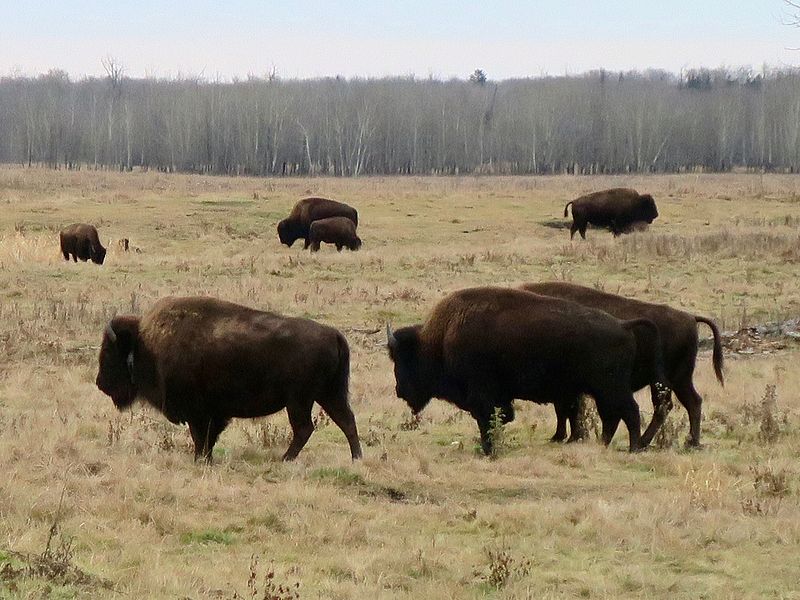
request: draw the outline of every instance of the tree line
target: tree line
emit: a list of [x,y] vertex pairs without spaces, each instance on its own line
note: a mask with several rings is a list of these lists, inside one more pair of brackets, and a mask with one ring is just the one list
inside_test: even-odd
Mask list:
[[511,174],[665,172],[695,169],[723,171],[736,167],[800,171],[800,70],[696,70],[677,75],[661,71],[618,73],[599,71],[579,75],[491,81],[479,70],[467,80],[405,77],[374,79],[344,79],[282,80],[274,75],[229,81],[211,81],[200,78],[129,78],[115,61],[106,61],[106,76],[73,80],[61,70],[35,77],[16,76],[0,78],[0,162],[61,168],[152,169],[187,172],[259,175],[315,175],[505,173]]

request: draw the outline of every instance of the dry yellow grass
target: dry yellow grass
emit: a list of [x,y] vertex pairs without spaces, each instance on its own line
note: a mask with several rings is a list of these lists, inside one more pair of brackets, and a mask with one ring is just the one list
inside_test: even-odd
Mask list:
[[[800,308],[800,180],[787,176],[704,175],[576,178],[236,179],[145,173],[71,173],[3,168],[0,172],[0,539],[0,596],[210,598],[254,597],[248,583],[252,555],[258,555],[257,586],[272,564],[275,584],[292,585],[301,598],[798,598],[797,565],[800,561],[800,510],[797,503],[800,400],[796,348],[765,356],[728,356],[726,388],[716,385],[708,354],[702,353],[695,380],[704,398],[703,449],[625,453],[624,430],[608,451],[593,442],[564,446],[547,443],[555,423],[552,408],[521,402],[499,458],[491,461],[475,454],[476,427],[468,415],[435,400],[416,426],[398,399],[382,336],[363,332],[390,320],[397,326],[419,321],[444,293],[461,287],[563,278],[713,316],[725,330],[747,323],[796,316]],[[188,433],[142,407],[121,415],[94,386],[97,348],[105,321],[115,313],[145,310],[156,298],[172,294],[205,294],[333,324],[345,331],[353,351],[351,396],[367,458],[351,465],[344,435],[324,418],[296,463],[280,463],[289,427],[284,413],[261,421],[237,421],[222,434],[212,468],[193,463]],[[313,193],[341,199],[359,208],[363,250],[338,254],[328,246],[315,256],[279,245],[274,226],[298,198]],[[562,205],[583,192],[621,184],[654,193],[661,215],[648,231],[616,239],[592,229],[586,242],[570,242]],[[95,223],[110,250],[104,266],[64,263],[58,252],[58,228],[75,220]],[[51,550],[91,577],[82,579],[24,567],[44,551],[54,522]],[[779,435],[772,441],[760,435],[761,400],[768,384],[776,385]],[[114,243],[123,236],[142,252],[121,253]],[[650,414],[647,395],[638,395],[643,413]],[[679,406],[670,417],[679,423],[685,414]]]

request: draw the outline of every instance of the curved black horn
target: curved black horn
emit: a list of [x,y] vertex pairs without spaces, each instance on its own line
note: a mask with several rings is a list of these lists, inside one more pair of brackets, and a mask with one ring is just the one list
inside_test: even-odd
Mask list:
[[105,330],[105,333],[108,337],[111,342],[114,343],[117,341],[117,336],[115,332],[112,327],[111,322],[109,322]]

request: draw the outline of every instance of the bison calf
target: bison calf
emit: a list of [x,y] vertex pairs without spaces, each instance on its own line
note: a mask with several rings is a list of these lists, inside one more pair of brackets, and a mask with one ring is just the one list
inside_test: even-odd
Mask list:
[[278,223],[277,230],[281,243],[291,247],[297,239],[304,238],[304,249],[308,248],[310,243],[309,236],[309,230],[312,222],[332,217],[343,217],[348,219],[358,226],[358,212],[347,204],[324,198],[312,197],[300,200],[293,208],[289,216]]
[[593,395],[603,424],[603,440],[608,445],[622,419],[628,428],[631,452],[640,448],[640,414],[630,388],[631,375],[636,351],[636,340],[630,329],[640,326],[656,327],[647,320],[622,322],[607,314],[572,302],[518,290],[486,287],[461,290],[450,295],[438,303],[424,324],[387,332],[389,354],[394,364],[397,396],[405,400],[414,413],[420,412],[433,397],[442,398],[469,412],[477,422],[484,452],[491,453],[490,421],[495,408],[500,408],[504,422],[513,420],[512,402],[515,398],[553,403],[558,407],[575,405],[581,394]]
[[[694,387],[693,378],[698,348],[698,338],[697,323],[704,323],[710,327],[713,337],[713,365],[718,382],[723,383],[723,358],[720,334],[714,322],[707,318],[690,314],[667,306],[640,301],[561,281],[523,285],[522,289],[539,294],[567,299],[606,312],[619,319],[647,318],[658,326],[665,375],[669,386],[688,413],[690,433],[687,443],[691,446],[699,446],[702,398]],[[644,344],[638,339],[637,354],[632,375],[631,388],[637,390],[649,385],[655,410],[653,418],[643,437],[646,445],[663,422],[666,412],[660,409],[658,390],[651,383],[657,378],[652,368],[652,344]],[[557,436],[564,437],[566,425],[564,418],[559,416]],[[652,335],[645,330],[642,335]]]
[[319,251],[321,242],[334,244],[339,252],[344,247],[354,251],[359,249],[363,243],[356,233],[356,226],[350,219],[342,217],[332,217],[324,219],[313,221],[309,229],[310,250],[313,252]]
[[312,407],[317,402],[346,435],[354,461],[362,455],[354,416],[348,402],[349,372],[349,347],[343,335],[337,330],[306,319],[284,317],[207,297],[171,298],[160,299],[143,317],[123,316],[114,318],[105,329],[99,356],[99,367],[96,384],[121,411],[139,398],[155,407],[172,423],[187,423],[194,443],[196,459],[202,456],[210,463],[215,442],[232,418],[253,418],[269,415],[286,408],[294,436],[282,459],[291,460],[297,456],[313,432]]
[[584,240],[588,223],[589,224],[609,229],[615,237],[632,230],[638,224],[645,223],[650,224],[659,216],[653,197],[648,194],[641,195],[633,189],[615,188],[585,195],[567,203],[564,208],[564,217],[568,217],[568,207],[572,204],[572,212],[573,222],[570,228],[570,237],[573,238],[576,231],[580,232],[581,236]]
[[106,254],[106,249],[100,243],[97,230],[94,226],[86,224],[73,224],[61,230],[60,235],[60,248],[65,260],[69,261],[71,255],[75,263],[79,259],[84,262],[90,259],[95,263],[102,265]]

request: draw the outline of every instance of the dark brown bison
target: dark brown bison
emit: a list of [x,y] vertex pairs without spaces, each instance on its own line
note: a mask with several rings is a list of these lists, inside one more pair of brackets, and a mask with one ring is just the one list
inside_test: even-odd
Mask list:
[[308,248],[310,243],[309,236],[309,228],[314,221],[331,217],[344,217],[350,220],[357,226],[358,222],[358,212],[347,204],[324,198],[312,197],[300,200],[294,207],[289,216],[278,223],[277,230],[281,243],[291,247],[297,239],[304,238],[304,249]]
[[355,419],[348,402],[349,370],[349,347],[343,335],[337,330],[306,319],[284,317],[207,297],[169,298],[158,301],[143,317],[123,316],[114,318],[105,329],[100,352],[96,384],[121,411],[139,398],[157,408],[172,423],[188,423],[195,448],[195,458],[204,457],[210,463],[215,442],[232,418],[255,418],[275,413],[286,408],[294,436],[282,459],[291,460],[297,456],[313,432],[312,407],[316,401],[347,436],[353,460],[362,457]]
[[658,213],[655,202],[652,196],[648,194],[641,195],[633,189],[621,188],[615,188],[585,195],[567,203],[564,208],[564,217],[568,217],[568,206],[572,204],[572,212],[573,222],[570,228],[571,240],[577,230],[581,236],[585,240],[586,229],[589,224],[609,229],[615,237],[632,230],[639,224],[650,223],[658,217]]
[[319,250],[321,242],[331,243],[336,246],[337,251],[341,251],[343,247],[347,248],[354,251],[359,249],[363,243],[356,233],[356,226],[353,221],[348,218],[342,217],[331,217],[329,218],[313,221],[309,229],[310,251],[315,252]]
[[75,263],[79,259],[84,262],[90,259],[95,263],[102,265],[106,254],[106,249],[100,243],[97,230],[94,226],[86,224],[73,224],[64,228],[60,233],[60,248],[65,260],[69,261],[71,254]]
[[[711,330],[713,337],[713,364],[716,376],[720,383],[724,384],[722,346],[719,331],[714,322],[704,317],[694,315],[663,305],[649,303],[627,298],[578,285],[560,282],[543,283],[522,285],[522,289],[539,294],[566,299],[606,312],[619,319],[646,318],[656,324],[659,330],[665,373],[668,384],[687,411],[689,417],[690,433],[687,443],[692,446],[700,445],[700,429],[702,398],[694,388],[693,379],[698,347],[697,323],[705,323]],[[650,383],[656,378],[652,370],[653,362],[649,345],[639,345],[633,371],[631,386],[634,391],[650,385],[654,406],[658,409],[658,392]],[[655,433],[666,415],[666,411],[655,410],[653,419],[644,436],[646,438]],[[566,420],[560,416],[558,421],[557,436],[565,437]]]
[[654,324],[642,319],[622,322],[607,314],[572,302],[513,289],[485,287],[461,290],[450,295],[438,303],[424,324],[387,332],[389,354],[394,364],[397,396],[404,399],[414,413],[420,412],[433,397],[444,399],[469,412],[477,422],[484,452],[491,453],[490,420],[495,409],[499,407],[504,423],[513,420],[512,402],[514,398],[553,403],[558,407],[575,405],[581,394],[593,395],[603,424],[603,441],[610,442],[621,419],[627,424],[631,451],[640,449],[640,414],[630,388],[637,341],[631,329],[647,326],[657,332]]

